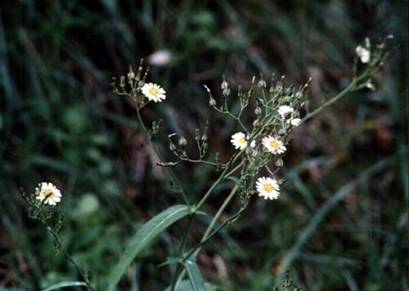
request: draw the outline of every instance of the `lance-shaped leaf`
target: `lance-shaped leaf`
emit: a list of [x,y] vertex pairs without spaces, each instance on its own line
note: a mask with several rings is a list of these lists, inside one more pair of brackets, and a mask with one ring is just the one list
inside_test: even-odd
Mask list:
[[[87,286],[85,282],[75,281],[64,281],[51,286],[43,290],[44,291],[48,291],[60,289],[64,288],[78,286],[76,287],[83,286]],[[2,290],[1,286],[0,289],[1,290]]]
[[146,247],[150,245],[164,230],[172,224],[191,213],[191,209],[185,205],[176,205],[165,210],[157,215],[147,222],[137,231],[128,244],[119,261],[111,273],[108,280],[108,291],[113,291],[127,268],[138,254]]
[[195,291],[206,291],[206,289],[204,281],[201,273],[199,268],[197,264],[194,260],[187,260],[184,264],[186,270],[190,281],[192,290]]

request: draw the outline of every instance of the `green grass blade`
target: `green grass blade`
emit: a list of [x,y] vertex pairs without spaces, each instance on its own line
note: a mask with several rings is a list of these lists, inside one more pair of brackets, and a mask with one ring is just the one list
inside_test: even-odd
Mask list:
[[196,262],[192,260],[187,260],[184,264],[186,270],[190,281],[191,285],[193,291],[205,291],[206,289],[205,287],[203,278],[199,268]]
[[64,281],[51,286],[43,290],[44,291],[48,291],[60,289],[68,287],[81,286],[87,286],[85,282],[75,281]]
[[[178,291],[192,291],[192,287],[190,281],[191,280],[182,280],[177,286],[175,290]],[[205,282],[204,285],[206,289],[204,290],[209,291],[214,291],[218,290],[218,286],[208,282]],[[169,287],[164,290],[166,291],[170,291],[171,289],[171,287]]]
[[337,191],[326,201],[324,205],[317,210],[311,219],[309,223],[300,234],[294,244],[284,257],[280,272],[276,278],[276,285],[283,279],[284,272],[285,273],[296,258],[305,244],[316,230],[319,225],[331,210],[341,201],[350,194],[364,181],[389,165],[393,157],[388,157],[378,162],[370,167],[365,171],[361,173],[358,177],[342,187]]
[[189,207],[185,205],[178,205],[171,207],[160,213],[144,224],[136,233],[129,242],[118,263],[114,268],[109,277],[107,290],[112,291],[119,282],[127,267],[131,264],[134,259],[143,249],[151,244],[167,227],[189,214],[191,211]]

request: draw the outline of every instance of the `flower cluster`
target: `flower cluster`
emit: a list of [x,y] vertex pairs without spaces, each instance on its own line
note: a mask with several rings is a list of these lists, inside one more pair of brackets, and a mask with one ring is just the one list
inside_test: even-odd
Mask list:
[[[227,98],[231,96],[232,91],[226,80],[223,80],[221,87],[222,89],[223,101],[220,107],[216,107],[216,101],[211,94],[209,89],[206,87],[209,94],[210,100],[209,104],[216,110],[236,120],[243,130],[235,133],[231,137],[231,143],[237,152],[236,155],[241,155],[243,165],[240,177],[242,190],[244,198],[248,198],[252,194],[256,192],[261,197],[268,199],[277,199],[280,192],[279,180],[276,176],[278,170],[283,164],[281,156],[285,153],[287,149],[286,145],[288,142],[287,138],[292,129],[300,125],[302,121],[299,110],[302,105],[308,83],[299,88],[285,85],[283,78],[277,81],[273,81],[268,89],[267,84],[265,80],[259,80],[257,84],[253,77],[251,89],[246,92],[240,91],[237,93],[241,108],[238,113],[230,111],[227,105]],[[252,104],[254,107],[254,118],[251,130],[243,122],[241,117],[243,112]],[[268,172],[268,176],[258,176],[264,171]]]
[[[177,160],[169,162],[159,162],[160,166],[174,166],[183,161],[195,163],[201,163],[214,166],[218,169],[231,170],[235,162],[241,172],[239,178],[242,197],[246,201],[254,192],[267,199],[276,199],[280,192],[280,183],[277,177],[279,170],[284,165],[282,156],[287,150],[289,135],[294,128],[300,126],[302,122],[313,116],[334,102],[330,100],[322,106],[310,113],[302,119],[300,112],[304,102],[309,82],[301,86],[289,85],[284,82],[284,77],[267,82],[262,77],[257,81],[254,76],[247,91],[239,86],[236,92],[224,77],[220,85],[221,91],[220,102],[213,97],[211,90],[206,85],[205,88],[209,96],[209,104],[213,109],[231,119],[240,129],[232,134],[230,140],[235,152],[231,159],[226,163],[219,162],[220,154],[216,153],[214,160],[206,159],[208,146],[206,129],[203,134],[196,128],[194,140],[198,150],[197,154],[193,154],[187,149],[188,143],[187,139],[174,133],[168,134],[169,148]],[[114,93],[127,96],[138,112],[138,117],[146,133],[151,136],[159,130],[159,123],[153,122],[151,130],[147,129],[140,116],[139,111],[150,102],[161,102],[166,99],[166,92],[162,87],[156,84],[146,82],[148,70],[143,71],[141,64],[135,74],[131,68],[126,76],[120,76],[119,81],[114,79]],[[384,43],[372,45],[367,37],[363,44],[356,47],[355,51],[358,62],[353,79],[348,88],[348,92],[364,88],[375,89],[372,79],[376,70],[382,65],[385,54]]]
[[[257,179],[256,188],[259,196],[270,200],[278,198],[280,191],[278,180],[273,177],[261,177]],[[276,156],[283,154],[287,149],[284,143],[283,138],[278,134],[273,135],[272,134],[261,137],[261,144],[264,152]],[[301,123],[301,119],[299,118],[299,114],[293,107],[286,105],[282,105],[278,107],[275,115],[278,116],[283,125],[283,123],[289,127],[298,127]],[[236,150],[245,150],[249,143],[249,136],[242,132],[236,132],[231,137],[231,143]],[[257,139],[253,139],[250,144],[250,147],[254,149],[257,145]],[[257,153],[253,151],[252,156],[256,155]],[[289,128],[283,127],[284,131]]]
[[135,74],[131,66],[129,72],[125,75],[121,75],[118,80],[114,76],[112,84],[114,89],[114,93],[125,96],[129,97],[130,102],[135,106],[137,110],[140,110],[150,102],[161,102],[166,99],[166,93],[164,89],[159,85],[154,83],[147,83],[146,80],[148,73],[148,69],[144,71],[141,62],[136,73]]

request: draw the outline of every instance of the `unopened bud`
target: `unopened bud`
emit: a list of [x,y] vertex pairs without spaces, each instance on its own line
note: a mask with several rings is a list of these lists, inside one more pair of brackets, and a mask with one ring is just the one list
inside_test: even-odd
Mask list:
[[169,143],[169,149],[172,151],[176,151],[176,147],[174,143]]
[[182,147],[186,146],[187,142],[187,141],[184,137],[180,137],[178,141],[178,144]]
[[257,84],[259,88],[266,88],[267,85],[265,80],[261,79],[262,80],[259,80],[258,84]]
[[133,79],[135,78],[135,74],[132,69],[132,68],[131,66],[127,75],[128,79],[132,80]]
[[228,84],[226,80],[223,80],[221,84],[221,89],[223,90],[228,89]]
[[120,87],[123,87],[121,88],[125,87],[125,78],[126,77],[122,76],[120,78]]

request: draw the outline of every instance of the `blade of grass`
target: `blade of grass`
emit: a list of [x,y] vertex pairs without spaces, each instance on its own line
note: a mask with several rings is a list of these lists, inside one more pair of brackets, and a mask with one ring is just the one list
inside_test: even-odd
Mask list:
[[112,291],[119,282],[127,267],[131,264],[134,259],[143,249],[152,244],[155,239],[169,226],[187,215],[191,213],[191,209],[185,205],[176,205],[165,210],[154,217],[142,226],[131,239],[117,264],[112,271],[108,280],[108,291]]
[[205,287],[203,278],[199,268],[196,262],[192,260],[187,260],[184,264],[184,266],[186,270],[191,284],[192,290],[197,291],[205,291],[206,289]]
[[73,287],[78,286],[76,287],[82,286],[86,286],[86,284],[85,282],[75,281],[64,281],[51,286],[43,290],[44,291],[48,291],[60,289],[68,287]]
[[352,191],[366,179],[376,173],[385,168],[392,161],[394,157],[390,157],[380,161],[366,170],[360,174],[358,178],[343,186],[329,199],[326,202],[315,214],[311,219],[309,223],[305,228],[300,234],[298,238],[292,247],[287,253],[284,257],[279,273],[276,279],[277,284],[282,281],[283,275],[288,269],[292,263],[298,256],[302,248],[306,243],[315,231],[319,225],[330,211],[334,207],[347,196],[352,193]]

